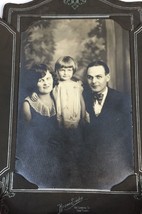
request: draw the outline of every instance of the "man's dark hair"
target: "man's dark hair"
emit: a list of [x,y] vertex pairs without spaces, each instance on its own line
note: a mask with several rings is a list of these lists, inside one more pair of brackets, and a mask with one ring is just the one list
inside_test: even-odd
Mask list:
[[96,60],[98,61],[95,61],[89,64],[87,67],[86,74],[87,72],[87,71],[90,67],[97,66],[103,66],[105,70],[105,74],[108,74],[110,72],[109,69],[109,68],[105,62],[100,60]]

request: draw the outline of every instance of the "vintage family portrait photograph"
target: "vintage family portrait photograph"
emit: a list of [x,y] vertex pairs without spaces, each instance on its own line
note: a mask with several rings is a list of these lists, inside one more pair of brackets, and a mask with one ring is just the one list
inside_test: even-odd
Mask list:
[[133,126],[131,80],[130,47],[129,31],[125,30],[121,25],[111,19],[97,18],[77,18],[43,18],[30,24],[28,28],[21,34],[19,83],[18,102],[15,161],[13,179],[15,189],[60,189],[106,191],[120,190],[131,191],[135,190],[136,186]]

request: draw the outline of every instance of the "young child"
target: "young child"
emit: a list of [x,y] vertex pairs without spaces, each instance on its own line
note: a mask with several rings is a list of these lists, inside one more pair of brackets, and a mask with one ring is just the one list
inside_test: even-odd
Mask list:
[[53,95],[55,99],[57,115],[57,119],[59,123],[60,126],[66,128],[77,128],[80,122],[83,122],[85,118],[85,105],[82,94],[83,89],[81,81],[75,81],[73,80],[73,76],[76,71],[76,64],[73,58],[69,56],[63,56],[65,57],[60,57],[55,64],[55,71],[57,75],[58,81],[58,83],[53,90]]

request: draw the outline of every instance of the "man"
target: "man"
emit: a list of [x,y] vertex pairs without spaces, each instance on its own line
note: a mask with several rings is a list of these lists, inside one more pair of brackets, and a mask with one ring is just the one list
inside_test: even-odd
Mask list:
[[87,177],[86,182],[86,188],[103,189],[111,189],[115,185],[121,182],[130,175],[134,173],[133,169],[132,138],[131,102],[130,102],[129,98],[122,93],[108,87],[108,85],[110,78],[110,74],[108,66],[102,61],[96,61],[88,65],[86,72],[87,85],[84,89],[84,99],[86,104],[86,108],[89,115],[90,120],[86,128],[86,140],[84,158],[84,167],[87,171],[86,172]]

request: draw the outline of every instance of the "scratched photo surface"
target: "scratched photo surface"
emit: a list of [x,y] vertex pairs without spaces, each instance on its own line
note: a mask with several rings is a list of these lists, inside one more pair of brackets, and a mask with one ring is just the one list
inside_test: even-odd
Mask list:
[[[136,186],[134,166],[133,145],[133,128],[132,117],[130,61],[129,32],[122,28],[118,23],[108,19],[69,19],[43,19],[32,24],[26,31],[21,34],[20,68],[18,106],[17,129],[15,162],[14,183],[14,188],[19,189],[81,189],[85,190],[89,189],[98,190],[134,190]],[[97,97],[98,93],[102,95],[101,102]]]

